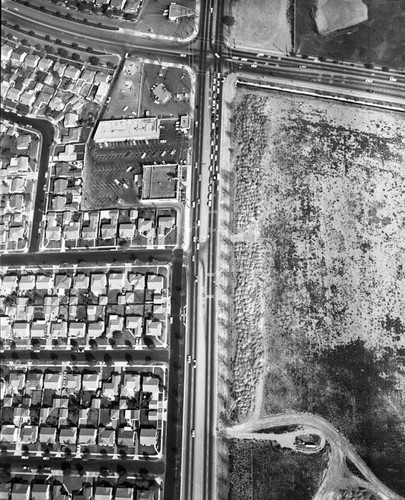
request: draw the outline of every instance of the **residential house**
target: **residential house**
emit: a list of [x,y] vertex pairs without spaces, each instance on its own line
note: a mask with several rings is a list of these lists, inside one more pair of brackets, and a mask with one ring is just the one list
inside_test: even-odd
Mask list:
[[63,292],[70,289],[72,285],[72,280],[71,276],[64,274],[58,274],[56,275],[55,276],[55,284],[54,288],[59,291],[57,292],[63,294]]
[[140,429],[139,436],[139,442],[141,446],[155,446],[157,439],[157,433],[156,428],[141,427]]
[[18,48],[14,48],[11,54],[10,59],[13,65],[17,66],[23,63],[25,58],[26,58],[27,54],[23,49]]
[[85,322],[73,321],[69,323],[69,337],[72,338],[84,338],[86,333],[86,326],[87,326]]
[[78,117],[77,113],[69,112],[65,114],[64,119],[64,124],[65,128],[73,128],[77,127]]
[[160,275],[151,274],[147,274],[147,289],[155,292],[156,293],[161,293],[163,288],[164,288],[164,277]]
[[13,335],[13,337],[17,339],[29,339],[30,337],[30,323],[26,321],[15,321],[12,327]]
[[25,392],[29,394],[31,391],[36,390],[42,390],[43,384],[43,372],[29,371],[26,376],[25,387]]
[[22,427],[20,431],[20,442],[23,444],[29,444],[34,443],[37,441],[38,437],[38,426],[35,426],[27,425],[23,427]]
[[32,322],[31,327],[31,338],[40,338],[44,339],[46,337],[47,321],[45,320],[41,320],[37,319]]
[[143,317],[134,315],[135,316],[127,316],[126,319],[126,328],[132,331],[135,337],[141,337],[143,332]]
[[111,272],[109,275],[109,279],[108,281],[110,290],[121,290],[124,284],[124,274],[121,272]]
[[20,427],[23,425],[29,425],[31,420],[30,412],[30,408],[19,407],[15,407],[14,410],[13,422],[16,427]]
[[36,279],[35,275],[24,275],[20,277],[19,288],[20,291],[34,290],[35,288],[35,283]]
[[[67,323],[66,321],[60,321],[56,322],[52,322],[51,325],[51,336],[54,338],[61,338],[65,339],[67,336],[67,332],[68,328]],[[58,310],[57,308],[56,311]]]
[[147,490],[145,491],[137,491],[137,493],[136,500],[155,500],[155,492],[153,491]]
[[107,278],[105,274],[99,273],[92,273],[91,276],[91,281],[90,288],[93,293],[97,296],[98,296],[105,293],[106,292]]
[[64,383],[64,387],[67,393],[70,394],[74,393],[79,391],[81,387],[81,375],[77,373],[70,373],[65,376]]
[[104,321],[98,320],[100,321],[89,322],[87,326],[87,339],[94,339],[100,337],[105,331],[105,325]]
[[13,275],[7,275],[3,277],[3,279],[1,289],[1,294],[6,295],[16,290],[17,289],[18,281],[18,277]]
[[160,382],[159,378],[155,377],[147,376],[143,376],[142,379],[142,392],[147,393],[152,393],[152,399],[158,399],[159,395],[159,386]]
[[41,58],[37,55],[33,54],[29,54],[25,57],[24,62],[24,64],[31,68],[36,68],[40,59]]
[[99,374],[97,373],[89,373],[87,374],[83,374],[82,377],[82,389],[85,391],[89,391],[94,392],[98,389],[99,385]]
[[41,443],[48,444],[52,444],[52,445],[56,444],[57,428],[55,427],[41,427],[40,429],[39,438],[39,442]]
[[43,388],[45,389],[58,390],[61,388],[62,378],[62,373],[58,372],[60,373],[45,373],[44,378]]
[[25,373],[16,371],[12,371],[14,372],[10,372],[8,382],[8,392],[11,393],[15,393],[22,390],[24,388],[25,384]]
[[81,71],[80,69],[72,65],[68,65],[65,70],[64,75],[67,78],[69,78],[73,80],[77,80],[79,78]]
[[38,65],[38,70],[46,72],[47,71],[50,69],[53,63],[53,61],[52,60],[45,57],[43,57],[39,60]]
[[132,223],[121,223],[120,222],[118,232],[119,230],[119,237],[121,238],[130,239],[134,237],[135,231],[135,225]]
[[41,483],[34,483],[32,484],[31,493],[31,500],[48,500],[50,499],[51,489],[51,485],[48,483],[43,484]]
[[118,486],[117,487],[115,493],[115,500],[133,500],[134,493],[134,489],[132,487]]
[[15,443],[17,440],[18,432],[18,428],[14,425],[8,425],[4,424],[1,426],[0,437],[0,442]]
[[123,383],[121,389],[121,394],[129,397],[133,397],[135,393],[139,392],[141,387],[141,377],[139,374],[131,373],[126,373],[124,374]]
[[67,428],[63,428],[60,430],[59,437],[59,443],[62,445],[71,445],[76,444],[77,438],[77,428],[75,427],[69,427]]
[[30,498],[31,483],[20,483],[14,482],[12,488],[11,496],[11,500],[29,500]]
[[20,134],[17,139],[17,144],[16,146],[19,151],[23,150],[23,151],[27,150],[31,142],[31,135],[29,134]]
[[67,492],[63,484],[56,484],[56,481],[53,485],[52,492],[52,496],[53,500],[69,500],[69,497]]
[[99,431],[98,440],[98,445],[101,446],[107,446],[111,447],[115,445],[116,438],[115,431],[114,429],[105,428],[101,428]]
[[10,498],[11,492],[12,482],[3,482],[1,483],[0,484],[0,500],[9,500]]
[[112,374],[111,379],[111,380],[107,382],[103,382],[102,391],[102,395],[107,398],[111,400],[116,399],[114,398],[118,397],[119,392],[119,388],[121,376],[118,374]]
[[95,489],[94,500],[112,500],[113,489],[112,487],[100,486],[96,486]]
[[58,315],[59,305],[59,298],[55,295],[46,295],[44,298],[44,306],[43,311],[46,317],[47,318],[51,319],[55,319]]
[[10,58],[13,51],[12,47],[7,44],[3,44],[1,47],[1,61],[8,61]]
[[116,314],[111,314],[109,315],[109,319],[108,330],[109,334],[113,334],[115,331],[122,332],[124,323],[124,319],[123,317]]
[[127,427],[122,427],[118,429],[118,433],[117,442],[118,446],[121,446],[125,447],[134,446],[136,439],[136,434],[134,430],[130,427],[126,426]]
[[147,321],[146,319],[146,324],[145,335],[150,336],[158,337],[162,335],[163,331],[163,325],[161,321],[157,320],[152,320],[148,319]]
[[41,290],[49,290],[53,285],[53,281],[51,276],[39,275],[37,275],[36,284],[36,289]]
[[82,445],[85,444],[93,445],[96,443],[97,433],[97,429],[87,428],[80,428],[77,442]]
[[116,226],[110,223],[105,223],[100,225],[100,235],[102,239],[114,239],[116,236]]

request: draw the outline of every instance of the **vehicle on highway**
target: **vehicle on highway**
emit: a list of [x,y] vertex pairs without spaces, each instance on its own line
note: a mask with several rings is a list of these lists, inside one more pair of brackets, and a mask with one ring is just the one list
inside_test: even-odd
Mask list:
[[191,437],[194,438],[195,438],[196,433],[195,430],[196,429],[191,429]]
[[220,57],[220,55],[216,52],[214,53],[215,57],[219,59]]
[[366,84],[367,83],[373,83],[373,80],[372,79],[368,79],[368,78],[364,80]]
[[191,363],[192,357],[191,359],[191,355],[187,355],[187,362],[190,363]]
[[394,82],[398,81],[397,80],[396,78],[391,76],[389,79],[389,81]]
[[193,368],[195,369],[197,364],[197,360],[195,358],[193,361]]

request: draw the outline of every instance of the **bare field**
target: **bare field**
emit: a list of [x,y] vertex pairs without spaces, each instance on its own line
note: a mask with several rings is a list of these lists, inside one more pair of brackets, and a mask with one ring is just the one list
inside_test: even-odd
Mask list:
[[303,97],[239,90],[234,103],[232,156],[234,183],[226,209],[231,211],[230,234],[222,240],[223,254],[232,265],[231,273],[233,305],[228,321],[234,348],[234,356],[230,363],[232,419],[242,421],[254,414],[268,414],[289,411],[308,411],[325,417],[349,438],[377,476],[400,494],[405,493],[402,465],[405,461],[405,411],[403,371],[403,355],[405,347],[405,275],[403,270],[405,250],[405,121],[402,115]]
[[394,68],[399,70],[403,69],[405,61],[405,32],[404,28],[405,18],[405,0],[365,0],[369,19],[355,26],[333,32],[328,36],[319,35],[314,19],[314,12],[316,8],[317,0],[296,0],[296,45],[295,50],[300,54],[324,57],[356,62],[377,64]]
[[291,30],[287,15],[289,4],[288,0],[276,0],[272,1],[264,0],[252,0],[246,3],[242,0],[231,2],[230,9],[231,14],[235,19],[235,23],[230,29],[228,36],[229,42],[238,46],[261,50],[274,51],[279,50],[287,52],[291,50]]

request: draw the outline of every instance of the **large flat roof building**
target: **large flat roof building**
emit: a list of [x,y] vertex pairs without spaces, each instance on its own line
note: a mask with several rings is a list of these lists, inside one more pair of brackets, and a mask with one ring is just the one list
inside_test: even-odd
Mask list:
[[155,117],[147,117],[145,118],[133,118],[125,119],[100,121],[95,134],[94,139],[95,143],[122,142],[128,140],[136,140],[159,139],[159,132],[158,119]]

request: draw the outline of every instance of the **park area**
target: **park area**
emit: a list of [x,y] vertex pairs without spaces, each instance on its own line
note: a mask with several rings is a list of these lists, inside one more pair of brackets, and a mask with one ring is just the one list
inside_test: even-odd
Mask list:
[[405,462],[404,393],[405,383],[403,354],[405,346],[405,276],[403,271],[405,199],[405,122],[403,116],[386,111],[356,107],[332,101],[324,102],[308,97],[251,91],[242,86],[228,90],[235,92],[233,103],[228,102],[229,124],[229,169],[222,168],[221,210],[228,220],[221,228],[221,268],[226,270],[219,298],[220,352],[233,348],[231,355],[220,355],[220,421],[225,424],[270,414],[299,411],[310,412],[324,417],[348,438],[378,478],[399,494],[405,495],[403,466]]

